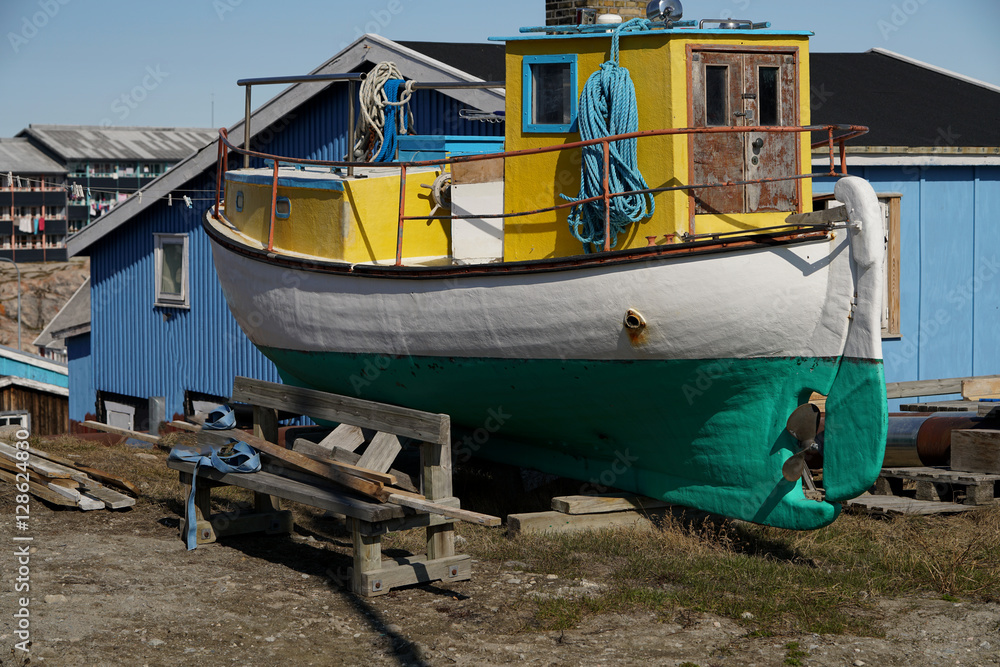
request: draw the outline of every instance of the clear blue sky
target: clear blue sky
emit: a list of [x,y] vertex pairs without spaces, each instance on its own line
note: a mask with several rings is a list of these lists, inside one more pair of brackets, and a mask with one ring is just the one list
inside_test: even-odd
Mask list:
[[[12,136],[31,123],[187,126],[230,126],[242,116],[242,91],[234,85],[237,78],[305,73],[328,59],[365,31],[399,40],[480,42],[490,36],[516,34],[519,26],[544,24],[544,0],[284,0],[159,0],[0,0],[0,91],[0,136]],[[857,52],[880,47],[1000,86],[1000,1],[991,0],[684,0],[685,19],[730,17],[772,21],[773,28],[814,30],[813,50]],[[211,102],[215,99],[214,125]]]

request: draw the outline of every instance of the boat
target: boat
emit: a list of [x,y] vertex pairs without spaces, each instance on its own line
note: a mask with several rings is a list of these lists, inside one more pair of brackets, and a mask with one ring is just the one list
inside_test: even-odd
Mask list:
[[[204,217],[217,274],[232,313],[250,340],[277,366],[284,383],[451,415],[456,457],[478,456],[579,480],[587,494],[616,489],[761,524],[803,530],[826,526],[838,516],[843,501],[865,492],[877,478],[885,448],[887,409],[881,349],[884,239],[879,201],[867,181],[847,175],[843,143],[867,130],[859,125],[809,126],[809,32],[771,30],[768,23],[684,21],[675,0],[652,1],[648,18],[622,22],[604,16],[597,24],[528,28],[506,41],[507,81],[468,84],[507,90],[503,110],[469,110],[469,116],[506,121],[504,137],[408,136],[403,106],[382,106],[390,117],[381,128],[359,131],[357,151],[338,162],[263,154],[234,144],[220,131],[218,193]],[[364,89],[388,102],[446,84],[367,74],[325,77]],[[811,178],[837,175],[835,208],[814,210]],[[817,494],[804,456],[822,448],[822,494]],[[812,173],[815,147],[829,148],[829,171]],[[824,422],[809,401],[815,393],[826,397]],[[244,169],[224,169],[232,152],[245,155]],[[279,79],[282,83],[317,79],[316,75]]]

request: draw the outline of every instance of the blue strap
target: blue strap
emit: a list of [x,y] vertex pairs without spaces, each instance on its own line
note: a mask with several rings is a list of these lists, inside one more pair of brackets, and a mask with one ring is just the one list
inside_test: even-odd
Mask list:
[[[378,153],[373,161],[380,162],[393,161],[397,150],[397,134],[407,134],[407,111],[401,106],[387,105],[385,121],[383,132],[384,138]],[[400,97],[400,91],[404,89],[405,81],[401,79],[389,79],[384,86],[384,92],[389,102],[398,102]]]
[[228,430],[235,427],[235,414],[231,407],[227,405],[221,405],[209,413],[203,426],[203,430]]
[[250,473],[259,471],[261,467],[259,453],[251,447],[247,443],[230,439],[233,444],[231,453],[222,456],[216,447],[211,447],[208,455],[192,450],[174,448],[169,455],[168,459],[194,463],[194,469],[192,473],[191,486],[185,512],[187,550],[194,550],[197,545],[197,529],[195,517],[195,491],[199,468],[203,465],[208,465],[224,473]]

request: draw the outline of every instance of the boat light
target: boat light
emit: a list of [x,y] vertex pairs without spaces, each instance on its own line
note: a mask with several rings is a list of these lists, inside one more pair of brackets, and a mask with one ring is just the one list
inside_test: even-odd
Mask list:
[[647,5],[646,13],[647,19],[655,21],[659,20],[670,21],[677,21],[681,19],[683,15],[683,9],[680,0],[651,0]]

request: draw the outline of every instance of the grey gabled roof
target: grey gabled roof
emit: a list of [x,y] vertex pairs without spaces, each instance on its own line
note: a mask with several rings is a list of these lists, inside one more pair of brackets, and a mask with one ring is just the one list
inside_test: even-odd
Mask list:
[[5,174],[9,172],[15,174],[42,174],[63,175],[67,173],[66,169],[35,146],[27,138],[0,138],[0,174]]
[[[483,80],[457,68],[377,35],[365,34],[310,74],[345,73],[359,70],[366,64],[394,61],[406,77],[425,82],[471,82]],[[92,245],[168,194],[213,166],[217,160],[217,142],[212,141],[178,163],[166,173],[158,177],[95,222],[67,239],[68,255],[74,256],[84,252]],[[324,83],[299,83],[290,86],[260,106],[251,116],[251,137],[264,130],[293,110],[334,84]],[[504,91],[473,89],[440,91],[477,109],[492,109],[503,105]],[[227,129],[231,143],[242,145],[244,140],[244,120]]]
[[32,125],[17,135],[35,141],[65,162],[89,160],[135,160],[175,162],[182,159],[216,137],[216,130],[204,128],[114,127],[71,125]]
[[90,280],[88,277],[34,341],[33,345],[48,347],[55,341],[88,332],[90,328],[91,317],[90,300]]

